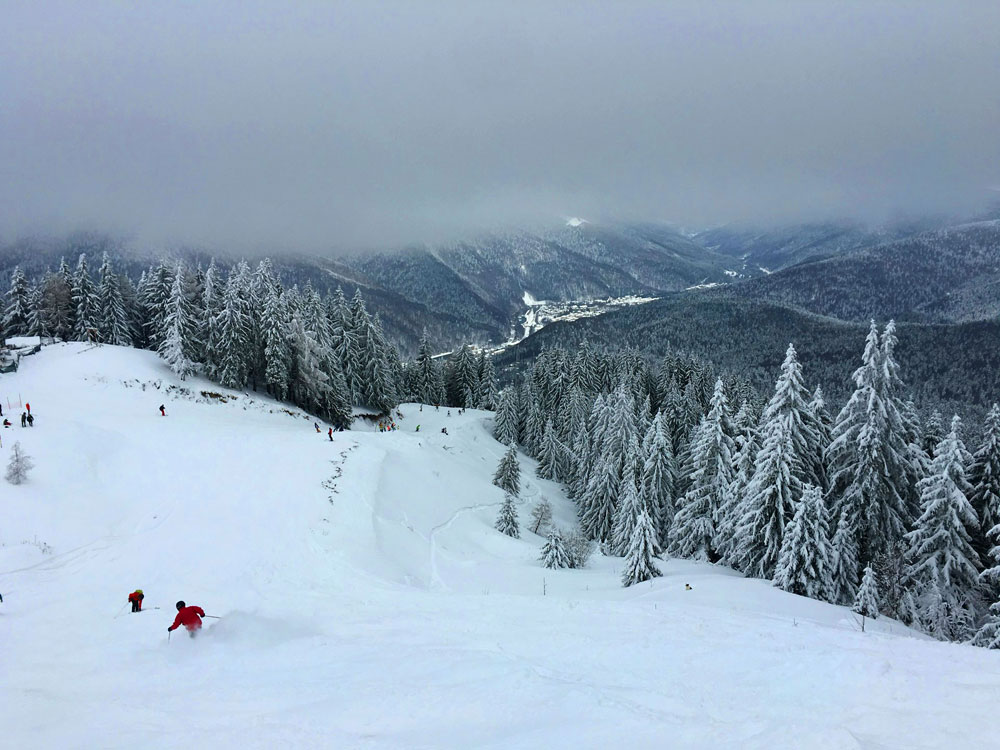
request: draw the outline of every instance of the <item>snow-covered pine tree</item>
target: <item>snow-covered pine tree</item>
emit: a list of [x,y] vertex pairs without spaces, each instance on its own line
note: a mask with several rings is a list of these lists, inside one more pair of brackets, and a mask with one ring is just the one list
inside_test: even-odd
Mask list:
[[[872,322],[866,343],[861,365],[853,374],[856,389],[837,417],[827,455],[830,472],[830,505],[838,524],[835,536],[837,557],[835,588],[846,598],[852,597],[858,583],[860,569],[852,566],[868,565],[879,553],[889,550],[904,534],[909,515],[907,497],[911,471],[898,400],[892,395],[893,387],[887,380],[886,348],[880,348],[877,326]],[[888,340],[895,341],[891,326],[886,326]]]
[[589,538],[602,543],[608,539],[613,525],[614,513],[617,506],[621,481],[620,472],[615,457],[601,453],[596,456],[586,489],[578,499],[581,530]]
[[165,261],[161,261],[156,268],[152,268],[147,272],[145,282],[138,290],[138,301],[143,323],[143,339],[148,347],[154,350],[158,349],[161,334],[165,329],[163,322],[173,283],[172,271]]
[[19,266],[14,269],[11,278],[11,284],[6,296],[6,303],[0,327],[0,341],[4,336],[19,336],[28,335],[31,314],[30,297],[30,288],[27,280]]
[[830,569],[832,550],[827,513],[821,488],[807,485],[796,505],[795,515],[785,530],[774,578],[774,585],[790,592],[816,599],[827,599],[831,588]]
[[184,294],[184,269],[178,264],[170,297],[168,301],[163,322],[164,328],[159,337],[158,352],[172,370],[183,380],[195,373],[195,365],[186,353],[191,348],[190,337],[194,322],[190,319]]
[[587,536],[600,542],[609,541],[613,525],[623,475],[626,465],[636,472],[639,456],[632,455],[639,448],[634,424],[634,402],[631,395],[622,385],[605,402],[595,402],[593,465],[587,487],[578,499],[582,530]]
[[627,587],[662,575],[654,563],[656,544],[656,533],[653,527],[652,521],[644,508],[640,508],[640,512],[635,524],[628,550],[625,555],[622,577],[623,586]]
[[73,332],[74,339],[78,341],[87,341],[92,339],[92,332],[97,331],[98,323],[97,318],[98,300],[95,286],[88,269],[86,253],[79,256],[76,272],[73,276],[73,301],[75,308],[75,322]]
[[97,291],[97,323],[102,340],[107,343],[119,346],[131,346],[133,338],[130,316],[126,309],[118,276],[114,272],[109,255],[106,251],[102,257],[102,262],[99,272],[99,283]]
[[362,369],[362,392],[366,403],[383,413],[387,414],[399,404],[398,368],[393,366],[394,361],[398,362],[398,357],[385,337],[379,315],[375,314],[370,320],[367,330],[364,365]]
[[813,442],[808,451],[814,462],[814,473],[820,481],[819,487],[824,493],[828,488],[827,473],[825,457],[826,450],[831,441],[833,420],[826,406],[825,398],[821,388],[817,386],[808,405],[807,418],[810,428],[807,432]]
[[321,356],[318,345],[313,337],[306,329],[303,321],[298,313],[293,313],[289,326],[289,341],[291,360],[289,390],[290,398],[297,404],[314,413],[327,417],[329,396],[331,390],[330,379],[320,366]]
[[43,337],[47,337],[51,335],[43,304],[43,295],[41,286],[34,284],[29,288],[29,302],[28,335]]
[[670,531],[670,554],[679,557],[715,561],[718,557],[718,550],[722,543],[717,534],[717,523],[721,521],[720,510],[728,505],[730,488],[733,478],[733,459],[735,448],[732,436],[733,430],[722,380],[717,379],[710,403],[710,411],[702,420],[692,438],[690,452],[692,469],[688,489],[681,501]]
[[980,524],[977,538],[980,553],[987,552],[985,540],[991,529],[1000,524],[1000,404],[994,403],[985,420],[982,442],[975,454],[969,473],[969,482],[972,488],[971,502],[978,516]]
[[439,405],[445,403],[445,396],[442,375],[433,358],[428,335],[426,329],[423,330],[415,363],[417,375],[416,382],[419,400],[424,404]]
[[880,607],[876,576],[871,566],[865,566],[861,585],[853,602],[852,611],[862,616],[862,630],[864,630],[864,618],[878,619]]
[[[610,541],[611,552],[619,556],[623,556],[628,552],[634,530],[641,512],[648,512],[641,496],[635,477],[635,470],[631,465],[627,465],[624,470],[619,489],[619,500],[614,512],[614,518]],[[641,458],[638,454],[637,445],[631,449],[630,463],[637,461]],[[654,554],[659,552],[658,540],[654,536]]]
[[971,641],[972,645],[980,646],[991,649],[1000,649],[1000,602],[995,602],[990,607],[990,614],[986,621],[979,629]]
[[247,360],[247,353],[250,349],[250,322],[245,315],[241,298],[244,292],[240,278],[235,272],[231,272],[227,281],[219,314],[215,326],[218,333],[217,358],[217,376],[222,385],[230,388],[241,389],[247,384],[249,364]]
[[[734,466],[733,480],[730,485],[727,503],[720,508],[716,534],[719,555],[726,564],[739,568],[742,557],[736,548],[737,539],[746,497],[746,490],[755,471],[756,461],[760,448],[758,433],[755,420],[744,417],[739,422],[745,426],[734,437],[734,443],[737,447]],[[738,425],[734,419],[734,428]]]
[[213,257],[205,274],[200,308],[201,314],[199,338],[203,345],[200,361],[204,364],[206,375],[214,380],[219,378],[220,346],[220,333],[218,327],[223,300],[221,283]]
[[961,419],[957,415],[952,420],[950,432],[938,443],[930,474],[920,485],[923,513],[917,521],[914,530],[905,536],[909,546],[909,578],[925,587],[935,582],[946,602],[954,608],[965,605],[976,583],[980,562],[979,557],[972,545],[972,535],[978,530],[978,518],[968,498],[972,490],[966,478],[965,468],[970,462],[970,458],[960,437]]
[[674,499],[674,480],[675,468],[668,422],[665,412],[659,412],[653,419],[643,443],[642,489],[641,496],[645,501],[657,535],[657,549],[664,548],[676,510]]
[[553,527],[548,531],[547,540],[541,551],[540,558],[543,567],[551,569],[571,568],[571,563],[560,531]]
[[738,550],[740,567],[749,575],[771,579],[778,561],[785,526],[793,516],[795,499],[800,497],[806,484],[818,484],[811,452],[816,440],[804,418],[807,408],[808,393],[803,385],[802,374],[793,346],[789,345],[775,391],[762,416],[762,447],[758,453],[755,471],[747,487],[734,549]]
[[289,339],[288,314],[279,289],[271,288],[268,292],[261,320],[261,333],[264,343],[265,370],[264,379],[269,393],[279,400],[286,399],[290,377],[291,355]]
[[506,492],[495,523],[495,528],[501,533],[514,538],[519,538],[520,534],[514,497],[510,492]]
[[475,404],[466,401],[466,392],[475,393],[478,387],[478,374],[475,357],[467,344],[463,344],[459,351],[449,362],[446,387],[449,406],[464,408],[474,408]]
[[904,432],[904,441],[907,447],[907,468],[909,476],[909,491],[907,499],[907,507],[909,518],[915,520],[921,515],[920,496],[917,487],[920,481],[926,477],[930,470],[931,458],[925,451],[923,447],[923,436],[918,412],[912,398],[902,403],[900,414]]
[[492,358],[487,356],[481,349],[477,361],[477,387],[474,394],[475,402],[473,407],[484,410],[492,410],[496,408],[497,394],[497,384],[496,373]]
[[925,452],[930,456],[934,456],[937,445],[943,439],[944,435],[943,419],[940,411],[934,409],[924,424],[923,436]]
[[561,464],[562,447],[557,437],[555,428],[550,418],[545,425],[543,436],[538,454],[538,465],[535,473],[541,478],[558,481],[562,478],[560,470]]
[[501,488],[506,492],[518,496],[520,488],[520,469],[514,442],[508,444],[508,449],[499,463],[498,467],[493,479],[493,484]]
[[494,423],[494,436],[500,442],[507,445],[516,444],[519,438],[518,429],[518,420],[516,399],[517,395],[516,390],[512,388],[508,388],[500,393]]

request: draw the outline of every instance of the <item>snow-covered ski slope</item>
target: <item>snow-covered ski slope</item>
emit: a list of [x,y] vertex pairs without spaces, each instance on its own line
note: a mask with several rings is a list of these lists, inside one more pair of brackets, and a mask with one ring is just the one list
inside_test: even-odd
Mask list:
[[[27,485],[0,486],[0,746],[15,748],[560,748],[976,748],[994,745],[994,711],[1000,698],[1000,653],[927,640],[888,620],[871,623],[863,634],[847,610],[800,598],[705,564],[663,562],[664,577],[626,590],[619,587],[619,559],[595,557],[586,571],[547,571],[535,562],[542,539],[526,531],[520,541],[503,537],[491,529],[502,493],[489,482],[504,449],[489,436],[489,415],[404,406],[399,431],[383,434],[369,428],[336,434],[332,444],[301,414],[261,397],[241,395],[224,403],[199,391],[227,392],[202,380],[178,382],[152,353],[67,343],[24,359],[19,373],[0,377],[0,398],[16,426],[1,432],[3,465],[16,438],[36,463]],[[557,522],[569,527],[574,510],[555,485],[533,478],[533,462],[522,458],[522,530],[533,502],[545,495],[554,502]],[[214,619],[194,641],[179,631],[166,640],[177,598],[202,606]],[[129,614],[125,596],[136,587],[144,589],[146,612]],[[18,396],[37,416],[34,428],[19,427]]]

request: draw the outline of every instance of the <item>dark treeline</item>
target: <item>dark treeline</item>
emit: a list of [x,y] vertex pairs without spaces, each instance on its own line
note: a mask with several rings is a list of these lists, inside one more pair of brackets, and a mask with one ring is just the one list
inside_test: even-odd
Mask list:
[[241,260],[224,273],[212,262],[205,268],[162,261],[142,272],[137,281],[116,272],[106,252],[96,273],[91,272],[86,254],[81,254],[74,269],[65,262],[32,281],[16,268],[12,275],[0,331],[3,336],[29,335],[137,347],[156,351],[182,379],[198,372],[228,388],[262,390],[280,400],[287,400],[343,428],[350,425],[352,404],[384,414],[404,399],[457,406],[492,406],[496,388],[491,363],[482,353],[476,358],[466,346],[442,369],[431,358],[426,333],[416,362],[404,367],[396,348],[384,336],[379,314],[370,315],[359,291],[348,302],[340,290],[323,297],[307,282],[304,288],[283,286],[267,258],[254,269]]
[[[522,362],[533,358],[543,348],[573,348],[582,341],[612,342],[621,347],[634,347],[646,356],[661,357],[671,351],[684,351],[746,380],[761,392],[769,391],[788,341],[794,341],[801,360],[809,364],[810,382],[820,385],[831,401],[845,401],[852,391],[851,375],[857,351],[866,334],[867,324],[847,323],[764,302],[740,299],[725,289],[670,295],[651,303],[620,309],[605,315],[547,326],[495,359],[501,378],[518,357]],[[951,325],[902,324],[898,327],[900,342],[896,357],[907,374],[907,391],[924,415],[937,408],[981,421],[992,403],[1000,397],[1000,321],[982,321]]]
[[[759,405],[751,387],[733,378],[717,378],[698,359],[671,353],[656,367],[634,352],[599,354],[582,345],[574,354],[558,347],[542,351],[524,380],[499,394],[494,433],[503,444],[518,445],[538,460],[540,476],[562,482],[577,504],[581,532],[611,554],[625,556],[625,586],[656,576],[655,553],[719,562],[794,593],[854,607],[866,617],[886,613],[942,639],[972,639],[983,645],[1000,646],[1000,407],[993,405],[981,436],[970,437],[957,416],[945,425],[936,411],[923,425],[912,400],[907,400],[896,357],[896,328],[891,321],[881,333],[872,323],[847,401],[833,417],[820,388],[808,391],[795,349],[789,345],[769,402]],[[965,448],[965,439],[978,447],[973,455]]]

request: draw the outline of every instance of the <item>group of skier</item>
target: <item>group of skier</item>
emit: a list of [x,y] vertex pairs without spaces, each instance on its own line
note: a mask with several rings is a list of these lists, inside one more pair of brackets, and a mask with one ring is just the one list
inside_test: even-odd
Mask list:
[[[183,625],[187,630],[192,639],[202,627],[202,618],[208,617],[200,606],[189,606],[182,600],[176,603],[177,614],[172,625],[167,629],[169,634]],[[127,599],[131,606],[131,612],[136,613],[142,611],[142,605],[144,594],[142,589],[137,589],[128,595]]]
[[[30,403],[26,403],[25,408],[20,417],[21,427],[33,427],[34,417],[31,413],[30,407]],[[2,424],[4,428],[8,428],[12,426],[12,422],[8,419],[4,417]],[[3,416],[2,406],[0,406],[0,416]]]

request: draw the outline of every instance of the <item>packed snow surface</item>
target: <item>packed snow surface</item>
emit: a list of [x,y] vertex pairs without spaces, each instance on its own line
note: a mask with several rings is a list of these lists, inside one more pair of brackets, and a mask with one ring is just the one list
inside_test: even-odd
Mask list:
[[[24,358],[17,374],[0,376],[0,401],[16,426],[1,431],[3,464],[15,439],[37,463],[26,485],[0,484],[0,730],[5,748],[610,748],[974,748],[994,745],[994,713],[1000,694],[1000,653],[928,640],[891,621],[868,622],[864,634],[850,611],[792,595],[709,564],[663,561],[664,577],[624,590],[619,585],[620,560],[596,556],[583,571],[544,571],[536,561],[543,540],[526,529],[534,502],[547,496],[564,528],[573,524],[574,510],[556,485],[533,478],[533,461],[522,459],[522,540],[503,537],[491,528],[503,494],[489,482],[504,449],[491,438],[489,414],[403,405],[398,431],[381,433],[367,426],[329,438],[307,416],[257,395],[233,394],[199,379],[181,383],[149,352],[66,343]],[[215,615],[198,638],[167,632],[178,598]],[[136,587],[145,590],[145,612],[129,614],[125,596]],[[30,401],[36,425],[19,427],[20,402]]]

